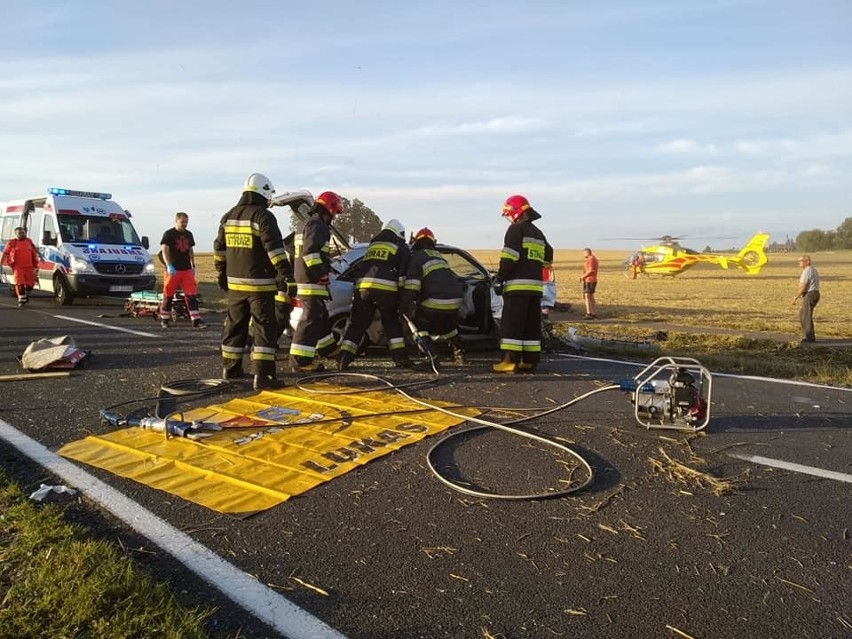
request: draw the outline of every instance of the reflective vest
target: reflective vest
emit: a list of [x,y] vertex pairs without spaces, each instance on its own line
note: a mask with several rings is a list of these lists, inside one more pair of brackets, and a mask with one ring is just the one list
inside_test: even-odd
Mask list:
[[551,265],[553,257],[553,250],[542,233],[531,220],[510,224],[505,234],[504,245],[500,253],[498,276],[504,280],[503,295],[528,295],[541,296],[543,292],[542,267]]
[[214,242],[214,265],[219,273],[226,272],[229,290],[249,293],[276,292],[276,275],[286,276],[290,268],[288,257],[275,216],[255,200],[263,197],[253,193],[244,193],[238,204],[221,218],[217,236]]

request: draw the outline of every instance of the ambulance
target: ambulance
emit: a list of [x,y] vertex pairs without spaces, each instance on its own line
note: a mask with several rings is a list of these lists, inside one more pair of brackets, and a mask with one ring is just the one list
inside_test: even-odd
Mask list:
[[[46,196],[7,201],[0,211],[0,249],[15,236],[14,228],[24,227],[39,251],[40,261],[36,279],[36,289],[52,293],[57,304],[68,305],[77,297],[102,296],[125,296],[136,291],[153,289],[155,284],[155,270],[148,248],[148,237],[139,237],[131,222],[131,213],[112,200],[111,194],[50,187]],[[10,268],[4,265],[0,278],[0,283],[12,286],[13,282]]]

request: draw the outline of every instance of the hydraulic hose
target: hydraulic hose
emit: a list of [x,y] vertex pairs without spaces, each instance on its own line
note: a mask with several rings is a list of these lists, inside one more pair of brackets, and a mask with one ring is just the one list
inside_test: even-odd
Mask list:
[[[507,422],[501,423],[461,414],[448,409],[417,398],[401,389],[430,382],[419,382],[402,385],[395,384],[379,376],[366,373],[340,372],[342,373],[328,373],[300,378],[296,383],[297,388],[310,392],[324,392],[302,387],[305,382],[334,377],[355,377],[377,381],[381,386],[394,390],[414,403],[459,419],[479,424],[477,427],[451,434],[435,444],[427,453],[426,460],[431,472],[444,484],[455,490],[475,497],[506,500],[526,500],[562,497],[576,492],[586,487],[593,481],[594,473],[590,465],[580,454],[563,444],[546,437],[512,427],[512,426],[560,411],[601,392],[620,389],[618,385],[608,385],[586,393],[565,403],[542,412]],[[500,430],[553,447],[575,458],[586,472],[586,479],[577,485],[561,490],[538,493],[516,495],[477,491],[461,485],[444,476],[432,462],[432,454],[439,448],[455,437],[485,428],[491,428]]]

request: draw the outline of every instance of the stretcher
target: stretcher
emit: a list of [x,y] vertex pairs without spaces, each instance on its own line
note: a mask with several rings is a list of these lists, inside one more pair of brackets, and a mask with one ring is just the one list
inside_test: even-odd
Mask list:
[[[162,293],[155,291],[138,291],[131,294],[127,299],[125,303],[125,311],[133,317],[137,317],[149,315],[155,320],[159,320],[159,309],[162,302]],[[179,291],[174,294],[172,301],[172,321],[176,321],[179,319],[190,319],[189,312],[183,292]],[[196,298],[201,304],[201,296],[197,294]]]

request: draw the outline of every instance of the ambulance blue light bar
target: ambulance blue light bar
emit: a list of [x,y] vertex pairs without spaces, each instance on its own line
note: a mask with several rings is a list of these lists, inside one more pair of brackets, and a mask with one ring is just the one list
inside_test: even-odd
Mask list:
[[113,194],[107,193],[90,192],[53,187],[48,189],[48,193],[52,195],[69,196],[93,198],[105,200],[110,200]]

